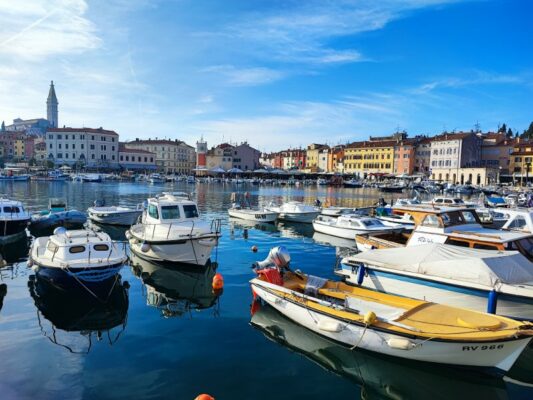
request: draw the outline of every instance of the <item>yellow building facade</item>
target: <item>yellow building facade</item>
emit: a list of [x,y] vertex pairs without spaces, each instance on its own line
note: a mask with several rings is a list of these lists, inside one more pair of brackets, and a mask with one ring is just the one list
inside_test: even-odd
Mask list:
[[517,143],[513,148],[513,150],[510,156],[510,160],[509,171],[513,178],[513,181],[519,181],[523,184],[529,180],[533,177],[533,143]]
[[24,158],[25,156],[25,141],[22,139],[16,139],[14,143],[14,157],[17,158]]
[[346,173],[357,174],[362,177],[366,175],[372,174],[376,175],[380,174],[392,174],[394,171],[394,141],[388,141],[370,142],[356,142],[347,146],[344,152],[344,170]]

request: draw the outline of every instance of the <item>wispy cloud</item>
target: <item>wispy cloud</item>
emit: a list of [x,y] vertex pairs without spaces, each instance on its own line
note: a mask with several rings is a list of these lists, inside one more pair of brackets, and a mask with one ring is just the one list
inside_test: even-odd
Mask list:
[[422,93],[427,93],[438,89],[453,88],[461,88],[466,86],[481,85],[506,84],[522,84],[526,82],[525,76],[518,74],[514,75],[508,74],[499,74],[483,71],[476,71],[472,73],[468,73],[465,77],[452,77],[440,78],[423,84],[413,90],[413,92]]
[[207,67],[200,71],[211,74],[217,74],[222,76],[225,84],[232,86],[254,86],[273,82],[282,78],[285,74],[284,72],[264,67],[246,68],[239,68],[232,65],[217,65],[213,66]]
[[[14,56],[18,58],[40,60],[51,55],[75,53],[98,47],[102,41],[97,37],[95,26],[84,16],[87,10],[87,3],[82,0],[51,0],[45,1],[31,0],[22,2],[11,2],[5,1],[0,3],[0,55],[7,56]],[[23,2],[24,7],[20,7]]]

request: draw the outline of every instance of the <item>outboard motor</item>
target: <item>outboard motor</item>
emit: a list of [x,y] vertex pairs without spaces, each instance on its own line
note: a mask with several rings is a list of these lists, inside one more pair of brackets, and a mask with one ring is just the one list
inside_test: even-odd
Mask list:
[[256,262],[252,265],[256,269],[274,268],[275,267],[281,270],[284,268],[288,269],[291,258],[289,253],[285,246],[276,246],[271,249],[266,259],[262,261]]

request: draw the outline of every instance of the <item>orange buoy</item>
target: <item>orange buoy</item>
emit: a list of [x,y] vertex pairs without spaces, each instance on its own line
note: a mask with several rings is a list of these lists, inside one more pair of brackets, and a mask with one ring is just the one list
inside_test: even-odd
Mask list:
[[223,289],[224,285],[224,282],[223,277],[220,273],[216,273],[213,278],[212,283],[212,288],[215,290],[219,290]]
[[197,400],[215,400],[215,398],[207,394],[200,394],[194,399]]
[[255,245],[254,244],[251,248],[252,252],[256,253],[258,251],[258,247]]

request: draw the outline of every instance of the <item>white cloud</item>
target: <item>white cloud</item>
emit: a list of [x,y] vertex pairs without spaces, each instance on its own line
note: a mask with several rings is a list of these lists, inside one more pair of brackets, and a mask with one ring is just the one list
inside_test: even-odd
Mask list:
[[[84,16],[87,10],[87,3],[82,0],[31,0],[29,4],[25,2],[0,2],[0,55],[7,56],[14,56],[18,58],[38,60],[52,55],[77,53],[96,48],[100,45],[100,40],[96,35],[95,26]],[[24,3],[24,7],[19,6]]]
[[218,74],[224,78],[224,83],[231,86],[254,86],[273,82],[280,79],[284,76],[284,72],[263,67],[247,68],[239,68],[232,65],[215,65],[202,69],[202,72]]
[[520,74],[515,75],[505,74],[499,74],[483,71],[474,71],[473,73],[469,73],[462,77],[449,77],[437,79],[423,84],[413,90],[416,93],[427,93],[438,89],[449,88],[459,88],[467,86],[480,85],[507,84],[519,84],[526,83],[526,78]]

